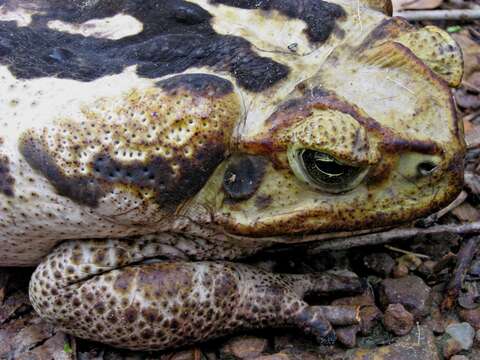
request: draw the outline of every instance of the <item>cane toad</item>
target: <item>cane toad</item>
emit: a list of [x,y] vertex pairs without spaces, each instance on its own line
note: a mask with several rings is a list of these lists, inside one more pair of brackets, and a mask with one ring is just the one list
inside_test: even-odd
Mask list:
[[[6,0],[0,4],[0,123],[0,266],[38,266],[30,282],[31,304],[42,317],[73,335],[131,349],[162,349],[196,342],[244,328],[290,326],[302,328],[327,344],[335,339],[329,308],[307,305],[302,296],[309,291],[326,292],[360,287],[358,280],[343,272],[305,275],[277,275],[234,261],[277,243],[297,243],[315,239],[318,234],[335,234],[387,227],[409,222],[444,207],[459,193],[462,181],[464,147],[462,124],[458,121],[450,88],[459,85],[462,75],[462,57],[458,46],[444,31],[432,26],[417,29],[400,18],[390,17],[390,2],[382,0],[97,0]],[[355,313],[346,321],[332,320],[335,326],[357,320]]]

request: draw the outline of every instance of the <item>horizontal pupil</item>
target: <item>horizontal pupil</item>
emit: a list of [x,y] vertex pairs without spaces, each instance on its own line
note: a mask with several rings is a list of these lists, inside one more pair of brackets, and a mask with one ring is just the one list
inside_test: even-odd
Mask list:
[[313,164],[316,168],[319,171],[323,173],[328,176],[334,177],[343,175],[345,172],[345,167],[335,162],[331,161],[332,162],[320,161],[315,161]]
[[362,168],[340,164],[335,158],[327,154],[307,149],[302,151],[301,156],[306,170],[313,179],[322,183],[333,185],[341,185],[351,182],[362,170]]

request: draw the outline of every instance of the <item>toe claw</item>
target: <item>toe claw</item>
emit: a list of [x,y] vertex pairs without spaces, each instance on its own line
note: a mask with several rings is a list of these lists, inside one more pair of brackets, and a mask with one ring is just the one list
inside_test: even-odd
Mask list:
[[295,325],[302,329],[305,333],[310,334],[317,338],[318,342],[322,345],[332,345],[336,340],[336,335],[331,324],[343,326],[355,325],[359,323],[359,308],[354,306],[306,306],[295,316]]

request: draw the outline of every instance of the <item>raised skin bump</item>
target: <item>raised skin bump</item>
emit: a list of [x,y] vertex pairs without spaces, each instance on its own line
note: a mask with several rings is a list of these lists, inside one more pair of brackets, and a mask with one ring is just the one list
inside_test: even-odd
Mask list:
[[387,42],[395,41],[395,42],[403,45],[411,51],[441,78],[445,80],[450,87],[459,87],[463,74],[463,57],[461,48],[451,36],[440,28],[433,26],[427,26],[421,29],[417,29],[402,18],[397,17],[385,20],[371,32],[359,48],[360,51],[379,46]]
[[[0,152],[0,193],[8,197],[14,197],[15,191],[14,193],[15,178],[11,175],[10,170],[10,162],[7,156],[2,156]],[[1,146],[1,140],[0,143]]]

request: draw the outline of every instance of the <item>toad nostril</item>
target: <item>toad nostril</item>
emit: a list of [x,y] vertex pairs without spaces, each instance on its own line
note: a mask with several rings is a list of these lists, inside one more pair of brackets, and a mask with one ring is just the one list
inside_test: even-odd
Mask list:
[[421,161],[417,166],[417,171],[419,175],[424,176],[430,175],[438,166],[439,165],[432,161]]

